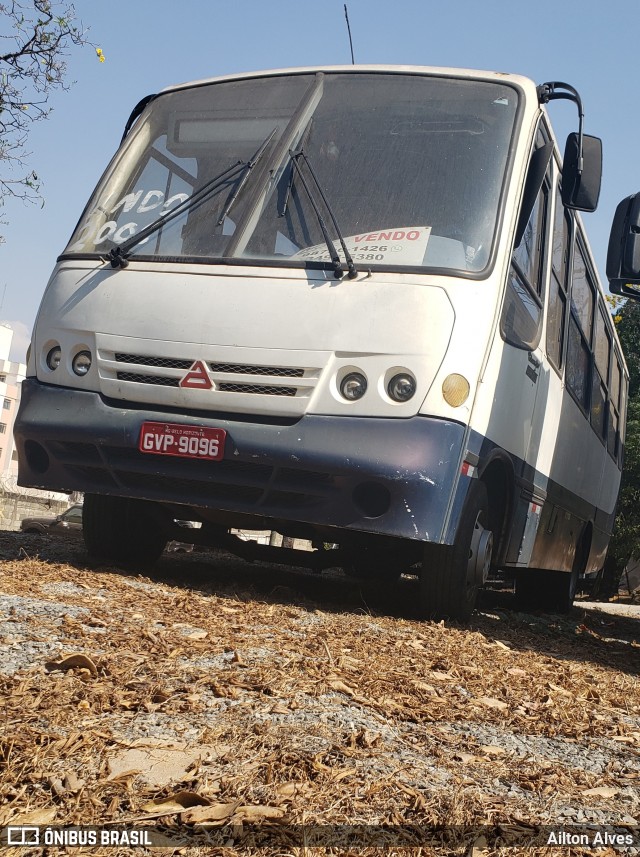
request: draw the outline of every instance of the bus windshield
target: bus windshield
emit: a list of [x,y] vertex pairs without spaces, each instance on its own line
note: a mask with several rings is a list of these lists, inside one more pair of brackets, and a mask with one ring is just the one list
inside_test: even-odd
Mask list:
[[234,263],[331,267],[326,230],[342,259],[343,253],[335,223],[358,267],[387,270],[423,268],[481,272],[489,261],[514,131],[519,93],[513,86],[481,80],[399,73],[345,72],[276,75],[198,85],[163,93],[150,102],[102,179],[64,253],[103,256],[119,246],[132,258]]

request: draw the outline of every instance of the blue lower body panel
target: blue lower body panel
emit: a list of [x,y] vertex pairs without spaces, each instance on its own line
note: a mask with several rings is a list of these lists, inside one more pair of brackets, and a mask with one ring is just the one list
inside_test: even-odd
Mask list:
[[[22,399],[14,430],[19,457],[19,484],[26,487],[132,497],[205,509],[211,509],[421,541],[444,542],[446,513],[457,484],[465,426],[421,415],[408,419],[363,418],[308,415],[290,425],[223,415],[169,413],[163,410],[104,400],[99,394],[46,385],[29,378],[22,385]],[[227,432],[224,460],[215,462],[139,452],[138,447],[141,425],[146,421],[173,423],[220,428]]]

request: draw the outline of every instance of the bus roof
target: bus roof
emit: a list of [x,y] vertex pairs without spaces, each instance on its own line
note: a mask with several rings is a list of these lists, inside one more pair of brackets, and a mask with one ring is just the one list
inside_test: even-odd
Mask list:
[[161,90],[162,93],[218,82],[292,74],[317,73],[321,72],[330,73],[336,72],[349,73],[384,73],[422,75],[478,79],[512,84],[530,92],[535,89],[535,83],[529,78],[517,74],[473,69],[406,65],[359,64],[357,65],[335,65],[298,67],[251,71],[219,76],[171,85]]

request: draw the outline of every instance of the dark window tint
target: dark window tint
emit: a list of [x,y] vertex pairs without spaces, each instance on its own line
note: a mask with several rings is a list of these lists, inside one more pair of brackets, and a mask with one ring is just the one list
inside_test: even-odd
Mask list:
[[606,325],[603,308],[599,306],[596,316],[594,355],[597,369],[605,384],[608,380],[609,372],[609,358],[611,350],[611,337]]
[[501,323],[502,336],[507,342],[520,348],[535,348],[538,344],[542,311],[543,281],[544,236],[549,189],[545,181],[539,193],[518,247],[514,248],[510,273],[503,308]]
[[560,191],[556,190],[555,211],[552,239],[552,261],[546,341],[547,354],[556,367],[560,368],[562,364],[567,299],[566,298],[570,227],[570,219],[563,206]]
[[562,352],[564,328],[566,297],[564,291],[553,276],[550,285],[547,331],[547,352],[549,357],[556,366],[560,367],[562,360]]
[[591,404],[591,424],[600,437],[604,437],[606,428],[606,413],[607,393],[606,388],[597,369],[593,369],[593,374]]
[[576,244],[574,256],[573,278],[571,296],[571,307],[579,322],[582,330],[588,339],[590,338],[591,326],[593,315],[594,294],[590,281],[583,252]]
[[569,323],[569,332],[567,353],[566,380],[567,384],[581,405],[586,409],[588,402],[588,391],[590,352],[579,329],[575,319],[572,313]]

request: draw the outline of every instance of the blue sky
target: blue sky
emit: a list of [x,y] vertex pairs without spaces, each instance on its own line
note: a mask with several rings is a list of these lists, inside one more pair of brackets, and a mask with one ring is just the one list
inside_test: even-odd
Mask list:
[[[76,49],[69,57],[69,80],[76,82],[69,92],[54,94],[52,118],[33,127],[29,142],[30,164],[43,182],[44,208],[10,201],[0,213],[10,224],[0,229],[7,242],[0,247],[0,320],[8,321],[15,329],[13,359],[23,360],[39,301],[58,254],[62,251],[93,187],[117,147],[128,115],[137,100],[170,84],[248,70],[351,62],[342,0],[158,0],[111,0],[108,4],[76,0],[76,14],[90,30],[90,39],[102,48],[107,62],[99,63],[92,48]],[[583,216],[602,278],[604,271],[609,228],[616,204],[625,196],[640,189],[640,117],[637,64],[640,6],[637,0],[581,0],[537,0],[533,4],[502,0],[435,2],[428,0],[347,0],[356,62],[466,67],[524,74],[538,83],[549,80],[567,81],[580,91],[585,109],[585,131],[603,138],[604,156],[603,186],[598,212]],[[577,112],[570,102],[554,102],[549,109],[561,147],[567,132],[577,129]]]

